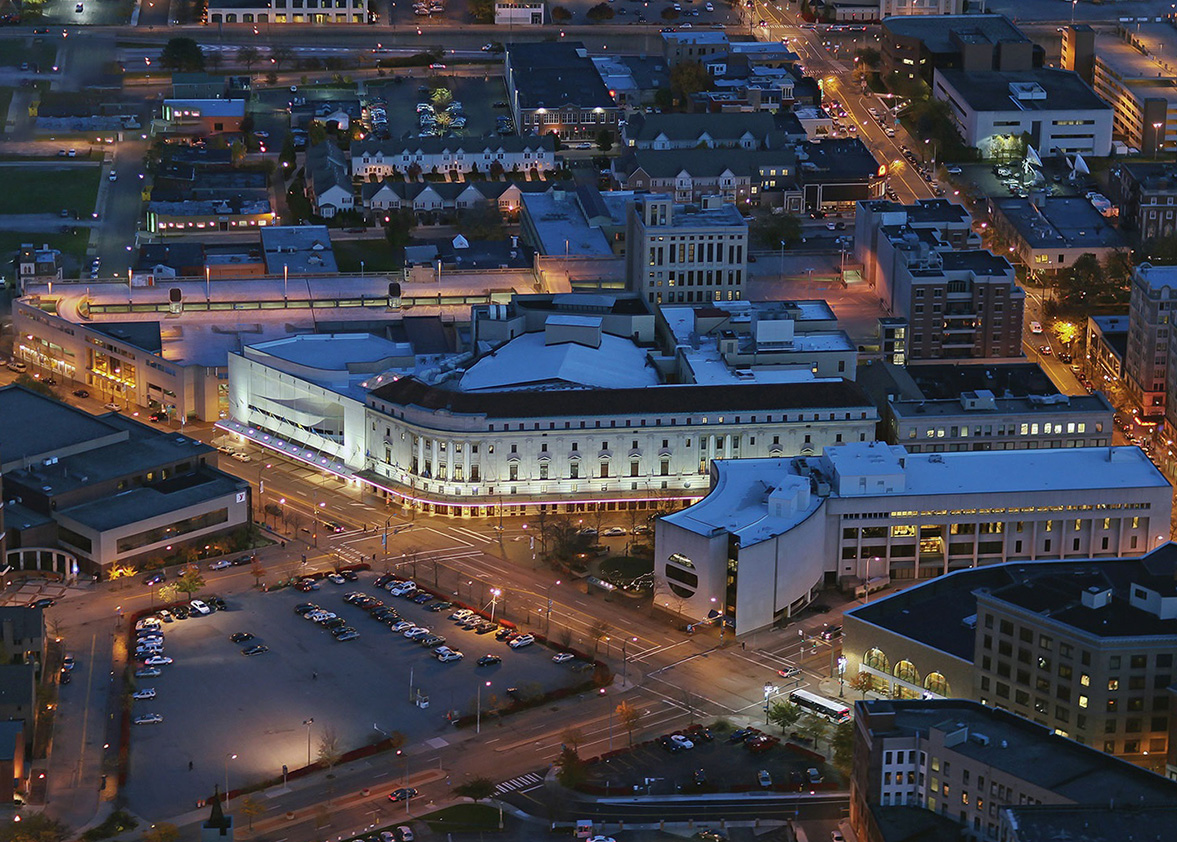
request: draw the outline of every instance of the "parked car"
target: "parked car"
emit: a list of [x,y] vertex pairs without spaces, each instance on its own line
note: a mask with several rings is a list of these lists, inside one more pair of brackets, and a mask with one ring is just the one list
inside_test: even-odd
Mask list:
[[212,612],[208,605],[201,600],[192,600],[189,605],[192,612],[201,616],[210,614]]
[[134,717],[133,721],[135,725],[142,724],[153,724],[163,722],[163,715],[156,713],[147,713]]
[[500,656],[493,654],[488,654],[479,658],[476,663],[477,666],[487,666],[501,663],[502,660]]
[[508,643],[509,647],[513,649],[519,649],[535,642],[534,636],[530,634],[524,634],[515,638]]
[[246,656],[251,656],[265,653],[269,651],[268,646],[261,644],[250,646],[242,650],[242,654]]
[[162,670],[156,667],[143,667],[136,670],[135,675],[136,678],[150,678],[162,676]]
[[132,694],[132,698],[136,700],[146,700],[155,698],[156,692],[154,688],[143,688],[136,691]]
[[230,641],[236,643],[243,643],[254,639],[254,636],[248,632],[237,632],[229,636]]
[[173,659],[169,657],[161,655],[152,655],[144,660],[144,664],[148,666],[157,666],[168,665],[174,663]]
[[445,662],[461,660],[464,657],[462,652],[454,650],[450,650],[450,651],[439,653],[436,656],[439,661],[444,663]]
[[560,652],[552,657],[552,661],[558,664],[573,660],[575,656],[569,652]]
[[772,785],[772,779],[770,773],[766,770],[760,770],[757,775],[758,784],[763,788],[770,788]]
[[220,559],[209,563],[209,570],[216,571],[225,569],[231,567],[231,562],[226,559]]
[[689,750],[694,748],[694,742],[689,739],[685,736],[681,734],[674,734],[669,737],[680,748]]
[[621,536],[626,535],[627,531],[624,527],[618,526],[613,526],[605,529],[599,534],[604,537]]

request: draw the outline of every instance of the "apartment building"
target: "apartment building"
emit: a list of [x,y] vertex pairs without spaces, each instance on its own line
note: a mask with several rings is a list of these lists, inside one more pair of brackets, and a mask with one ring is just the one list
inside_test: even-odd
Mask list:
[[1177,228],[1177,167],[1168,163],[1131,161],[1114,165],[1109,172],[1110,198],[1119,207],[1121,224],[1127,228],[1134,229],[1139,242],[1144,243],[1157,237],[1171,237]]
[[564,141],[595,142],[602,131],[617,140],[621,109],[598,73],[583,43],[564,40],[508,44],[505,51],[504,72],[510,107],[519,133],[554,134]]
[[319,24],[362,24],[369,21],[368,0],[283,0],[260,2],[254,0],[209,0],[206,17],[209,24],[236,23]]
[[[1163,774],[1173,726],[1169,687],[1175,682],[1173,636],[1177,631],[1177,614],[1173,609],[1177,549],[1163,532],[1138,546],[1129,557],[1007,564],[956,573],[853,609],[846,616],[847,673],[869,673],[876,688],[898,697],[957,696],[1007,710],[1076,741]],[[1116,536],[1108,534],[1101,545],[1113,547]],[[1062,529],[1069,532],[1072,525],[1063,520]]]
[[[818,456],[746,459],[713,463],[709,493],[701,502],[659,520],[655,535],[655,577],[683,603],[675,611],[702,620],[721,610],[739,634],[756,631],[795,614],[832,581],[847,590],[862,593],[900,579],[929,579],[955,571],[1019,559],[1115,557],[1146,552],[1160,534],[1167,535],[1172,502],[1169,484],[1139,448],[1051,448],[1038,450],[912,454],[903,447],[879,442],[850,443],[828,447]],[[711,602],[724,595],[722,606]]]
[[1153,266],[1146,262],[1136,266],[1132,274],[1129,308],[1129,333],[1123,369],[1129,395],[1145,419],[1160,420],[1169,412],[1166,392],[1171,377],[1169,359],[1171,336],[1170,323],[1177,304],[1177,267],[1165,266]]
[[417,138],[410,140],[367,140],[351,145],[351,174],[354,179],[371,181],[391,176],[409,176],[412,181],[421,174],[434,173],[450,176],[477,173],[483,178],[513,173],[528,176],[533,173],[543,173],[557,167],[554,138],[525,133],[518,136],[501,137],[496,135],[481,137],[453,138]]
[[705,197],[701,206],[676,204],[668,195],[651,194],[637,197],[628,210],[626,266],[628,286],[650,305],[740,300],[747,269],[748,225],[733,204],[723,202],[719,197]]
[[[1130,834],[1142,828],[1133,822],[1138,810],[1156,805],[1170,806],[1177,795],[1177,784],[1062,737],[1010,713],[966,700],[863,700],[856,704],[850,807],[850,823],[860,842],[878,842],[899,837],[903,827],[907,838],[996,840],[1029,842],[1073,837],[1056,835],[1060,825],[1038,820],[1033,827],[1055,831],[1042,838],[1027,826],[1023,837],[1009,814],[1034,811],[1090,806],[1119,812],[1119,827]],[[1098,840],[1121,838],[1094,834],[1079,822],[1075,838]]]
[[942,200],[906,206],[887,201],[857,203],[855,248],[868,282],[872,283],[891,314],[907,321],[907,359],[996,358],[1021,356],[1024,292],[1016,283],[1014,269],[1005,258],[980,248],[979,237],[970,230],[971,221],[965,209]]

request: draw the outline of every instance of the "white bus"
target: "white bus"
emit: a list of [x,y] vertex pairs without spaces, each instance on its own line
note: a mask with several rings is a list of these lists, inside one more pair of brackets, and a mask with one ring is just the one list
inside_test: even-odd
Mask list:
[[824,717],[838,724],[850,721],[851,715],[850,709],[844,705],[827,699],[804,690],[799,689],[792,692],[789,697],[790,702],[805,710]]

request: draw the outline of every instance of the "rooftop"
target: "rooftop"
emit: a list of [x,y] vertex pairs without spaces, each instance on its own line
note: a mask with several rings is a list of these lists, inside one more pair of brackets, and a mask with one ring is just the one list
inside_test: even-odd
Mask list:
[[[980,112],[1077,110],[1110,111],[1112,107],[1099,97],[1089,85],[1074,71],[1046,68],[1021,71],[988,71],[982,72],[951,69],[936,69],[936,78],[945,80],[972,109]],[[1028,92],[1033,89],[1033,95],[1018,95],[1017,91]]]
[[574,41],[536,42],[508,44],[506,50],[506,60],[514,86],[518,104],[521,109],[545,108],[555,110],[569,106],[614,109],[616,105],[593,63],[586,55],[583,43]]
[[1124,842],[1128,839],[1157,842],[1169,838],[1177,824],[1177,806],[1169,805],[1141,806],[1136,803],[1113,803],[1087,805],[1061,805],[1009,806],[1004,809],[1009,825],[1015,829],[1017,842]]
[[111,425],[106,418],[94,416],[80,409],[52,399],[17,385],[0,388],[0,455],[5,460],[0,468],[6,474],[29,463],[35,463],[54,455],[88,449],[103,441],[111,442],[125,439],[123,431]]
[[[1172,804],[1177,794],[1177,783],[1116,758],[1053,733],[1046,728],[1008,712],[970,701],[937,699],[933,700],[871,700],[857,702],[858,716],[866,709],[871,720],[872,736],[877,739],[892,735],[918,734],[926,740],[931,730],[954,731],[963,728],[989,737],[984,743],[966,739],[954,744],[951,750],[980,764],[1054,793],[1059,798],[1073,803]],[[894,714],[893,726],[888,729],[877,717]]]
[[598,225],[590,222],[575,192],[553,192],[544,193],[529,193],[521,196],[521,203],[533,232],[539,241],[535,245],[541,254],[555,255],[612,257],[613,253],[609,240]]
[[1124,238],[1093,206],[1089,200],[1081,197],[1052,197],[1040,202],[1031,199],[1005,198],[990,200],[1029,247],[1035,249],[1120,248],[1125,246]]
[[260,237],[268,274],[278,274],[286,271],[297,274],[338,272],[329,231],[324,225],[303,225],[299,226],[268,226],[261,229]]
[[44,614],[44,608],[31,608],[21,605],[19,606],[6,606],[0,607],[0,624],[11,624],[13,632],[12,639],[16,640],[31,641],[40,639],[45,635]]
[[914,204],[905,204],[888,200],[875,200],[862,202],[872,213],[900,212],[905,213],[907,224],[913,227],[920,227],[930,225],[956,224],[968,226],[971,222],[971,216],[965,206],[942,198],[917,200]]
[[1029,40],[1006,16],[997,14],[967,15],[921,15],[888,17],[881,23],[885,33],[906,37],[918,38],[922,40],[927,50],[932,53],[953,53],[959,50],[952,37],[968,36],[974,40],[978,38],[994,43],[1005,41],[1024,42]]
[[1115,74],[1120,82],[1128,86],[1141,88],[1139,95],[1167,99],[1171,104],[1177,97],[1177,75],[1172,64],[1172,56],[1177,54],[1177,38],[1172,27],[1167,21],[1154,23],[1150,21],[1146,23],[1134,23],[1130,29],[1131,38],[1144,49],[1139,49],[1127,40],[1110,33],[1096,33],[1094,50],[1097,60]]
[[1172,296],[1177,290],[1177,266],[1165,265],[1154,266],[1146,262],[1138,265],[1134,271],[1134,276],[1140,278],[1153,292],[1159,292],[1167,288]]
[[[723,201],[715,206],[708,208],[698,204],[674,204],[672,212],[668,217],[666,228],[707,228],[719,226],[747,229],[747,222],[732,202]],[[642,194],[635,198],[635,212],[645,201],[654,200],[670,201],[671,197],[667,195],[653,194]],[[656,223],[646,226],[650,228],[661,227]],[[713,150],[707,150],[713,154],[718,154]]]
[[774,116],[766,112],[725,114],[711,113],[675,113],[636,115],[632,120],[638,123],[637,127],[629,126],[628,137],[639,142],[652,142],[664,135],[669,141],[683,140],[693,140],[705,135],[717,141],[733,142],[749,134],[763,144],[775,130]]
[[844,180],[859,181],[873,179],[878,174],[879,163],[869,149],[860,139],[856,138],[825,139],[819,142],[807,142],[799,144],[797,159],[798,171],[803,181],[827,181]]
[[[998,603],[1005,602],[1096,637],[1109,638],[1169,637],[1177,634],[1177,618],[1169,619],[1131,603],[1133,584],[1157,589],[1166,599],[1174,598],[1172,574],[1177,564],[1177,547],[1168,542],[1142,558],[1063,561],[1012,562],[953,572],[848,611],[856,618],[971,663],[974,657],[975,619],[978,609],[978,595]],[[1083,605],[1083,595],[1091,589],[1111,589],[1111,600],[1100,609]]]
[[75,521],[99,532],[143,521],[205,502],[211,499],[231,494],[246,487],[245,481],[219,472],[201,471],[193,475],[179,477],[150,485],[133,488],[108,497],[57,511],[57,516],[62,519]]

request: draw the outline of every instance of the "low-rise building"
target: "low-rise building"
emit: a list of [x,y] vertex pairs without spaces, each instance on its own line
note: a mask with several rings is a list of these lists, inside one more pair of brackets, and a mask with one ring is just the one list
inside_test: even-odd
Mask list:
[[322,218],[332,218],[338,213],[354,210],[356,206],[354,189],[345,154],[331,139],[307,149],[305,165],[307,196],[315,213]]
[[393,176],[406,177],[414,181],[424,173],[443,174],[447,176],[477,174],[482,178],[514,174],[525,178],[547,172],[557,166],[554,139],[526,133],[520,136],[501,137],[496,135],[460,138],[420,138],[409,140],[367,140],[351,145],[351,174],[356,180],[371,181]]
[[1123,234],[1084,197],[1037,197],[1030,198],[990,198],[988,203],[995,229],[1010,241],[1016,255],[1033,275],[1057,272],[1068,268],[1083,254],[1092,254],[1101,262],[1111,254],[1125,249],[1127,244]]
[[857,202],[883,198],[886,184],[886,168],[880,164],[864,143],[859,138],[840,138],[798,145],[796,159],[797,182],[803,194],[802,209],[806,211],[843,212],[853,210]]
[[611,258],[621,251],[625,240],[628,207],[636,197],[632,191],[599,191],[587,185],[578,185],[573,191],[555,190],[544,193],[532,193],[521,196],[522,210],[520,218],[523,239],[544,256],[588,258],[594,257]]
[[391,210],[412,209],[420,220],[425,221],[440,213],[464,210],[486,205],[495,205],[504,214],[511,215],[520,211],[524,194],[546,193],[552,189],[550,183],[509,180],[505,181],[424,182],[406,182],[397,178],[390,178],[361,185],[361,197],[364,209],[376,220],[381,213]]
[[320,225],[300,225],[296,226],[270,226],[260,231],[260,241],[264,262],[264,272],[271,275],[286,274],[303,275],[333,273],[338,271],[328,227]]
[[606,87],[582,43],[562,41],[511,43],[506,46],[504,70],[509,102],[516,126],[521,134],[556,135],[563,141],[596,141],[602,132],[617,140],[621,109]]
[[1126,313],[1121,315],[1089,316],[1086,327],[1086,343],[1088,366],[1087,371],[1092,381],[1098,388],[1107,389],[1123,377],[1123,365],[1127,349],[1129,329],[1129,317]]
[[1167,415],[1167,394],[1172,367],[1170,363],[1171,321],[1177,298],[1177,267],[1152,265],[1146,262],[1134,268],[1132,275],[1128,318],[1129,332],[1123,367],[1124,380],[1129,396],[1144,418],[1156,421]]
[[716,197],[705,197],[701,206],[680,205],[667,195],[650,194],[638,197],[628,207],[626,242],[626,272],[629,288],[638,293],[652,306],[667,303],[697,303],[741,299],[747,272],[748,225],[735,206]]
[[169,201],[163,200],[146,202],[147,228],[150,233],[165,236],[184,233],[228,231],[266,226],[274,223],[277,218],[270,198],[233,195],[215,199]]
[[17,289],[22,292],[26,283],[45,283],[62,280],[63,274],[62,257],[60,249],[51,249],[46,243],[39,248],[30,243],[22,245],[16,261],[17,275]]
[[545,4],[541,2],[496,2],[494,6],[494,24],[501,26],[536,26],[543,25],[545,21]]
[[893,15],[882,20],[880,43],[883,76],[893,72],[910,81],[920,78],[931,86],[935,69],[958,69],[969,72],[1000,71],[1023,71],[1042,66],[1044,51],[1034,43],[1003,14],[928,14],[924,15]]
[[[1098,545],[1110,548],[1081,560],[1010,563],[956,573],[853,608],[846,615],[844,652],[849,677],[865,671],[877,691],[901,698],[956,696],[1010,711],[1068,738],[1159,773],[1164,773],[1171,729],[1170,701],[1164,690],[1173,684],[1173,641],[1177,618],[1167,607],[1173,597],[1177,547],[1167,541],[1167,529],[1129,550],[1129,558],[1114,553],[1124,521],[1115,519],[1104,529],[1100,511],[1095,511],[1096,528],[1105,532]],[[1065,541],[1075,531],[1064,521]]]
[[1168,163],[1131,161],[1116,164],[1109,170],[1110,198],[1119,207],[1121,224],[1125,228],[1133,229],[1141,244],[1158,237],[1171,237],[1177,229],[1177,167]]
[[702,61],[714,55],[727,53],[731,46],[726,32],[717,30],[706,30],[690,31],[678,30],[661,32],[663,56],[671,66],[687,61]]
[[185,100],[169,99],[164,101],[162,108],[162,118],[171,128],[180,130],[188,128],[203,134],[222,132],[239,132],[247,104],[246,99],[234,99],[215,98]]
[[693,113],[635,114],[624,127],[624,142],[629,148],[663,150],[671,149],[726,148],[753,150],[767,148],[773,144],[776,127],[773,115],[762,112],[727,114]]
[[[1093,842],[1123,837],[1100,835],[1109,823],[1098,823],[1099,830],[1080,822],[1052,823],[1049,815],[1069,816],[1077,806],[1109,811],[1120,829],[1134,834],[1160,825],[1151,819],[1145,825],[1136,821],[1138,811],[1148,815],[1154,804],[1170,808],[1177,793],[1177,784],[1068,739],[1013,714],[961,699],[864,700],[855,704],[855,728],[850,793],[850,825],[860,842],[884,842],[895,839],[958,839],[963,835],[986,842],[1041,842],[1045,839],[1080,838]],[[1037,817],[1023,829],[1017,820],[1023,815]],[[1077,835],[1069,838],[1066,829],[1074,827]],[[1036,830],[1050,831],[1041,837]]]
[[880,19],[892,16],[927,15],[963,15],[964,0],[880,0],[878,13]]
[[210,24],[233,23],[322,24],[361,24],[370,21],[367,0],[337,0],[332,4],[325,0],[289,0],[210,0],[207,9],[207,19]]
[[1157,534],[1167,535],[1172,502],[1169,484],[1138,447],[1058,448],[1040,450],[911,454],[901,446],[866,442],[827,446],[820,456],[726,460],[712,462],[710,491],[700,503],[659,519],[655,529],[655,577],[662,594],[655,598],[658,606],[699,621],[714,617],[718,610],[739,635],[764,629],[804,608],[830,580],[849,590],[864,592],[898,579],[931,578],[959,570],[1021,559],[1115,557],[1147,552]]
[[[51,519],[56,527],[55,543],[47,549],[63,549],[52,556],[56,572],[69,578],[80,572],[102,576],[114,565],[170,555],[187,545],[242,528],[250,522],[249,484],[213,468],[211,446],[174,432],[160,431],[114,412],[98,417],[15,385],[0,389],[1,444],[7,460],[2,466],[6,496],[19,502],[21,507]],[[9,553],[9,563],[40,565],[40,553],[14,547]]]
[[1043,155],[1074,154],[1103,157],[1110,153],[1112,141],[1112,110],[1077,73],[1064,70],[1040,68],[1014,71],[982,71],[955,69],[937,69],[933,78],[932,95],[948,104],[950,116],[967,146],[978,148],[984,158],[1002,158],[1008,149],[1018,148],[1026,141]]
[[1039,366],[1032,363],[987,363],[983,365],[914,365],[907,368],[875,360],[859,370],[858,381],[875,400],[881,414],[880,440],[905,446],[912,453],[1106,446],[1112,443],[1113,408],[1102,392],[1079,395],[1063,395]]

